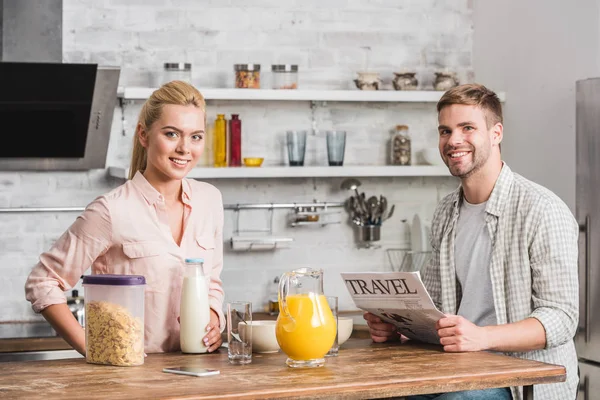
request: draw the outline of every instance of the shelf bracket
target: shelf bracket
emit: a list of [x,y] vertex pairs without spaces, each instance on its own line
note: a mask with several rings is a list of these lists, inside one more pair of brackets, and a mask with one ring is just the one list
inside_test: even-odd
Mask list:
[[127,136],[126,135],[125,124],[125,115],[124,117],[125,110],[125,103],[126,101],[121,97],[118,98],[118,99],[120,111],[121,113],[121,132],[123,137]]
[[312,135],[316,137],[317,132],[317,128],[316,115],[315,117],[317,107],[318,107],[317,101],[312,100],[310,103],[311,117],[311,121]]

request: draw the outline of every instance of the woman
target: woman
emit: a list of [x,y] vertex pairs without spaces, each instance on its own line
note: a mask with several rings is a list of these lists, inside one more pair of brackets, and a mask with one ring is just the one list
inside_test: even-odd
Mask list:
[[192,86],[180,81],[173,81],[156,90],[142,107],[136,129],[129,180],[118,188],[94,200],[48,252],[42,254],[39,262],[32,270],[25,285],[26,295],[35,312],[41,312],[59,334],[78,352],[85,354],[85,332],[68,309],[64,292],[74,286],[83,272],[91,265],[93,274],[121,274],[142,275],[146,277],[145,306],[145,349],[146,353],[175,351],[179,350],[179,325],[178,320],[184,258],[204,258],[205,273],[211,276],[209,294],[211,316],[204,342],[211,352],[220,346],[225,320],[222,312],[223,292],[220,276],[222,268],[222,246],[223,210],[221,193],[211,185],[184,178],[195,165],[204,150],[206,117],[204,97]]

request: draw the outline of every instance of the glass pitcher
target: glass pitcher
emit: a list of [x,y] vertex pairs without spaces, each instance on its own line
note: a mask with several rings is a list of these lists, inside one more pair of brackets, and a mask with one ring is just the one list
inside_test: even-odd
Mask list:
[[278,298],[280,311],[276,325],[276,337],[281,349],[289,357],[285,363],[291,367],[319,367],[325,364],[325,355],[329,350],[334,342],[337,330],[336,323],[331,310],[323,293],[323,271],[306,268],[301,268],[283,274],[280,280]]

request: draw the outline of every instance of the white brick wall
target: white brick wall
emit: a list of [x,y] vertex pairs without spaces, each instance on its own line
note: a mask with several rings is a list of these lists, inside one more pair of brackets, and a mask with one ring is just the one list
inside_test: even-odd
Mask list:
[[[471,56],[473,31],[470,1],[400,0],[307,0],[286,2],[279,0],[138,0],[65,0],[63,24],[64,61],[69,62],[92,62],[122,66],[121,85],[149,85],[164,61],[192,61],[194,82],[199,87],[232,87],[234,63],[261,62],[263,86],[268,87],[271,63],[298,63],[300,70],[300,87],[352,89],[356,71],[368,68],[381,72],[386,87],[391,87],[392,72],[405,66],[417,69],[422,88],[430,88],[434,69],[445,66],[457,71],[463,82],[472,78]],[[345,215],[341,224],[321,228],[287,227],[286,222],[287,209],[275,211],[274,235],[294,237],[292,247],[274,252],[236,253],[226,248],[223,278],[227,299],[249,299],[261,310],[266,299],[266,287],[275,275],[300,266],[324,268],[326,292],[341,295],[340,308],[354,309],[338,274],[350,270],[381,270],[389,267],[384,249],[408,246],[409,238],[408,222],[416,212],[430,216],[438,200],[456,186],[454,178],[374,178],[361,180],[367,195],[383,193],[396,208],[395,216],[384,226],[379,249],[357,249],[353,240],[355,235]],[[319,104],[314,114],[318,130],[341,129],[348,131],[346,164],[386,164],[389,130],[396,124],[409,124],[415,151],[436,145],[436,108],[430,104],[359,104],[329,103]],[[39,256],[75,219],[76,213],[55,214],[0,214],[0,296],[3,306],[0,321],[36,319],[23,297],[23,284],[29,270]],[[265,165],[280,165],[286,162],[283,137],[286,129],[311,129],[311,111],[309,102],[214,102],[208,104],[209,120],[219,113],[239,113],[243,122],[243,156],[265,156]],[[51,173],[0,173],[0,207],[47,206],[83,206],[121,182],[108,178],[105,171],[94,170],[87,172]],[[350,194],[339,191],[340,178],[323,179],[297,179],[211,180],[222,192],[225,203],[342,201]],[[115,111],[107,164],[127,166],[133,132],[141,102],[130,102]],[[325,136],[309,136],[306,163],[312,165],[326,165]],[[225,241],[231,238],[235,213],[226,211]],[[253,226],[265,225],[267,211],[250,215]]]

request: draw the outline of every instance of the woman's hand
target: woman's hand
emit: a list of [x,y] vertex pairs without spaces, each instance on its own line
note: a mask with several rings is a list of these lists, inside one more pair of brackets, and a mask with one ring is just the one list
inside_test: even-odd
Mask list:
[[222,344],[222,340],[220,330],[220,321],[217,313],[212,309],[210,309],[210,321],[206,328],[207,333],[203,339],[204,345],[208,348],[208,352],[212,352],[219,348]]

